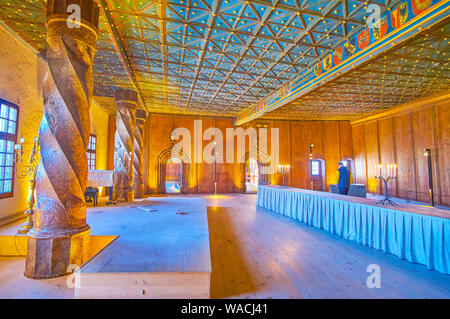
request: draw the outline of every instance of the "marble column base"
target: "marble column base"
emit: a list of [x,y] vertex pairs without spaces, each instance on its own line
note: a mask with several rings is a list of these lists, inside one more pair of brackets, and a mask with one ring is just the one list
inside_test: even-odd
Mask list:
[[67,235],[62,237],[48,238],[37,238],[30,235],[28,239],[28,246],[26,264],[24,275],[28,278],[33,279],[45,279],[59,277],[72,273],[73,270],[87,261],[89,255],[90,233],[90,229],[75,234]]

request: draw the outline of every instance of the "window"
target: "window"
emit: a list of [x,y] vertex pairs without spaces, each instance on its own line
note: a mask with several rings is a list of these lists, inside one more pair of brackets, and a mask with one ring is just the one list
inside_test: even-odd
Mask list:
[[95,170],[96,168],[96,135],[90,135],[88,147],[87,151],[88,165],[88,169],[91,170]]
[[312,160],[311,163],[311,175],[314,176],[319,176],[320,170],[319,171],[319,166],[320,164],[318,160]]
[[4,100],[0,99],[0,198],[10,197],[13,196],[14,176],[14,146],[17,140],[17,124],[19,107]]

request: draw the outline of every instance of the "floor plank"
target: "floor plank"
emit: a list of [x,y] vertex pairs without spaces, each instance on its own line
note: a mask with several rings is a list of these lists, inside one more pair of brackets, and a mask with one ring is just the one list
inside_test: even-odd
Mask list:
[[[211,278],[211,298],[450,298],[450,276],[429,270],[424,266],[407,262],[396,257],[344,239],[294,220],[256,207],[256,195],[233,194],[216,196],[187,196],[204,198],[207,202],[212,271]],[[23,277],[24,258],[0,258],[0,297],[51,298],[71,298],[73,291],[65,286],[66,277],[42,281],[30,280]],[[369,264],[378,264],[381,268],[381,289],[371,289],[366,286],[367,273],[366,269]],[[97,225],[94,221],[91,225],[93,234],[107,235],[109,225]],[[107,207],[88,209],[88,219],[97,210],[107,210]],[[11,233],[2,227],[0,233]],[[128,225],[118,225],[125,230]]]

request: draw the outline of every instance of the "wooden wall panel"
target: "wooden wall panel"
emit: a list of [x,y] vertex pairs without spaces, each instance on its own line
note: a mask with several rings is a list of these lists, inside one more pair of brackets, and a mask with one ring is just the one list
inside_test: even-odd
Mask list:
[[[197,168],[197,183],[198,183],[197,187],[199,193],[214,193],[215,188],[214,181],[214,176],[215,172],[214,163],[208,163],[203,160],[202,163],[196,164]],[[202,126],[203,132],[210,128],[214,128],[215,126],[214,119],[207,118],[202,119]],[[205,141],[204,139],[202,146],[202,157],[203,155],[203,148],[207,145],[213,141]]]
[[[340,123],[332,121],[327,121],[325,126],[321,121],[306,122],[286,121],[264,121],[268,126],[267,154],[272,155],[271,142],[271,128],[279,128],[279,164],[291,164],[291,171],[286,176],[286,184],[298,187],[309,188],[309,144],[314,143],[313,157],[326,160],[327,174],[328,181],[335,177],[337,163],[343,150],[347,156],[353,147],[348,145],[348,134],[351,142],[351,127],[349,123]],[[191,132],[191,161],[194,161],[194,120],[202,120],[202,132],[211,127],[216,127],[220,129],[225,140],[227,128],[233,128],[233,119],[184,116],[173,116],[152,114],[148,118],[146,136],[146,165],[145,169],[146,175],[147,193],[157,193],[157,161],[160,153],[171,146],[170,134],[173,129],[181,127],[186,128]],[[202,163],[196,164],[191,162],[189,174],[190,193],[215,193],[214,181],[216,181],[217,193],[230,193],[238,191],[242,176],[242,171],[235,158],[235,163],[218,163],[214,164]],[[282,174],[274,174],[268,178],[272,184],[282,184]],[[255,121],[241,127],[245,130],[249,127],[255,127],[258,132]],[[341,141],[341,128],[347,132],[345,142]],[[234,137],[234,152],[237,156],[237,141]],[[207,145],[210,141],[203,141],[202,148]],[[224,160],[226,160],[226,151],[224,142]],[[245,146],[248,151],[248,138]],[[214,180],[214,171],[217,176]]]
[[430,202],[428,174],[428,161],[424,154],[424,149],[430,148],[432,153],[432,170],[435,205],[450,205],[450,200],[450,127],[450,95],[446,94],[404,105],[392,110],[352,123],[353,134],[353,148],[355,159],[357,182],[361,182],[367,168],[368,181],[367,185],[370,192],[379,191],[373,179],[374,173],[374,165],[380,161],[384,164],[396,162],[398,169],[397,181],[390,183],[389,194],[411,200],[416,200],[424,202]]
[[433,145],[432,126],[432,119],[431,108],[428,107],[415,110],[412,114],[412,120],[414,136],[414,143],[415,149],[414,149],[416,164],[416,173],[417,199],[420,201],[426,201],[429,199],[428,170],[427,158],[423,155],[425,148],[429,148],[434,149]]
[[340,159],[348,158],[352,159],[354,155],[353,150],[352,131],[352,127],[349,122],[345,121],[340,121],[338,122],[339,126],[339,130],[340,152]]
[[[290,165],[291,161],[290,156],[290,126],[288,121],[273,121],[273,128],[279,128],[279,163],[282,165]],[[291,185],[291,173],[285,175],[285,185]],[[282,174],[278,173],[276,177],[276,183],[281,185],[283,180]]]
[[396,142],[397,166],[398,166],[397,173],[397,185],[398,189],[397,193],[399,197],[404,198],[415,196],[415,184],[414,161],[412,138],[412,128],[410,114],[406,113],[393,117],[394,125],[394,133]]
[[323,123],[321,122],[303,122],[305,123],[306,133],[306,138],[308,146],[308,154],[309,152],[309,144],[312,143],[314,144],[313,151],[313,158],[324,159],[323,148]]
[[312,142],[314,145],[312,149],[313,159],[324,159],[323,150],[323,133],[324,131],[322,122],[304,122],[305,124],[307,148],[308,150],[307,174],[307,188],[310,189],[311,187],[310,160],[309,162],[309,146]]
[[292,148],[291,152],[292,156],[291,168],[292,174],[292,187],[307,188],[308,171],[307,173],[309,160],[308,147],[309,147],[305,137],[305,127],[304,122],[292,122],[291,127],[291,142]]
[[437,159],[439,167],[440,175],[440,195],[438,199],[444,204],[450,206],[450,195],[448,191],[450,188],[450,106],[448,102],[444,102],[436,105],[435,108],[436,130],[436,137],[435,137],[439,151],[437,155]]
[[[394,148],[393,127],[393,122],[392,118],[386,118],[378,121],[378,128],[380,160],[384,165],[388,164],[392,164],[396,163],[395,152]],[[395,181],[391,181],[387,183],[388,189],[388,194],[393,196],[397,196],[397,190]],[[380,182],[381,190],[381,194],[384,194],[384,185]]]
[[215,119],[215,127],[221,130],[223,137],[224,142],[223,149],[223,163],[217,163],[216,167],[217,189],[217,193],[230,193],[234,192],[234,184],[233,180],[234,168],[234,163],[226,163],[226,147],[227,143],[226,138],[226,128],[230,128],[233,127],[233,121],[230,119]]
[[378,122],[375,121],[364,124],[364,138],[366,157],[367,183],[367,188],[369,192],[373,192],[380,193],[380,189],[379,185],[378,180],[374,178],[375,174],[375,170],[374,165],[380,163],[378,145]]
[[195,117],[190,117],[170,116],[172,123],[166,129],[166,136],[163,137],[169,142],[168,147],[171,145],[170,140],[170,134],[173,129],[180,128],[185,128],[189,130],[191,138],[191,152],[190,159],[191,163],[189,166],[189,172],[188,176],[189,182],[189,193],[197,193],[198,191],[197,186],[198,188],[198,174],[197,170],[198,166],[194,162],[194,150],[195,152],[194,145],[195,147],[194,138],[194,123]]
[[365,184],[367,183],[366,174],[366,165],[365,142],[365,135],[364,125],[358,125],[352,127],[352,131],[353,147],[355,166],[354,179],[354,183]]
[[172,130],[173,124],[173,120],[170,116],[156,115],[152,115],[148,118],[150,119],[151,130],[149,144],[149,169],[147,178],[148,180],[148,184],[149,192],[153,193],[157,192],[157,160],[160,153],[171,145],[170,138],[170,133]]
[[336,173],[338,166],[339,161],[341,160],[340,155],[340,145],[339,122],[334,122],[329,121],[324,123],[324,154],[325,162],[326,178],[327,190],[330,184],[337,184],[337,177]]

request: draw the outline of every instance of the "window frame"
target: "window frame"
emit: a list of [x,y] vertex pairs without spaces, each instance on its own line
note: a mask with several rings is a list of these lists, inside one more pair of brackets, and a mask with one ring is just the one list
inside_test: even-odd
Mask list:
[[[319,170],[321,170],[320,165],[321,164],[319,160],[311,160],[310,171],[311,176],[313,177],[317,177],[321,175],[321,171]],[[313,169],[313,167],[316,162],[317,164],[317,174],[314,174]]]
[[[97,136],[94,134],[90,134],[89,138],[88,145],[86,152],[87,152],[88,166],[88,170],[94,170],[96,169],[96,160],[97,140]],[[94,167],[95,168],[91,169],[90,163],[91,165],[91,160],[88,154],[94,155]],[[91,138],[95,138],[95,142],[93,143],[94,149],[90,148],[91,144]]]
[[[3,139],[7,141],[12,141],[16,146],[18,139],[19,121],[20,111],[20,107],[17,105],[1,98],[0,99],[0,110],[1,108],[1,104],[4,104],[11,108],[12,106],[16,111],[16,119],[15,121],[16,125],[14,134],[5,132],[0,132],[0,139]],[[0,191],[0,199],[9,198],[14,197],[14,193],[16,174],[16,167],[14,159],[14,149],[13,151],[12,176],[11,181],[11,191],[4,193]],[[5,165],[6,163],[6,157],[5,159]],[[5,151],[5,155],[7,154]],[[7,166],[2,166],[5,167]]]

